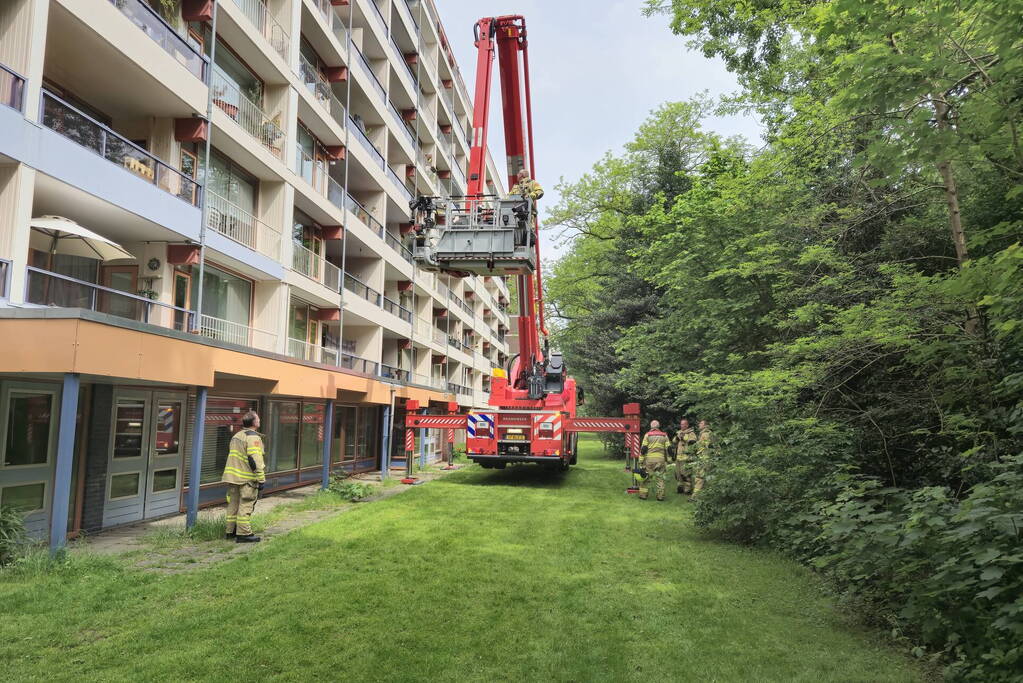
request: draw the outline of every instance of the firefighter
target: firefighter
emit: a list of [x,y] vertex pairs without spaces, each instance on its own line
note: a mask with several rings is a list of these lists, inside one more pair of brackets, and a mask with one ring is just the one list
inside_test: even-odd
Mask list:
[[675,473],[678,494],[692,494],[693,484],[690,461],[694,453],[694,445],[698,438],[696,432],[689,424],[688,420],[684,418],[680,422],[680,427],[673,440],[674,447]]
[[696,459],[694,470],[693,495],[697,494],[703,489],[707,472],[711,464],[716,447],[716,440],[706,420],[700,420],[698,424],[699,434],[695,445]]
[[513,196],[517,195],[529,200],[515,209],[519,227],[516,234],[516,244],[522,246],[532,246],[536,239],[535,228],[537,212],[536,202],[545,195],[542,188],[535,180],[531,179],[528,170],[521,168],[518,173],[516,184],[510,189],[509,194]]
[[510,195],[519,195],[532,200],[534,203],[544,196],[544,191],[538,182],[530,178],[529,170],[523,168],[518,171],[516,184],[512,186],[509,192]]
[[230,442],[229,451],[223,474],[222,481],[228,484],[227,490],[226,537],[239,543],[258,542],[262,539],[252,533],[251,519],[259,493],[265,486],[265,469],[263,441],[257,430],[261,424],[257,412],[249,411],[242,418],[242,429],[235,433]]
[[647,499],[649,490],[649,483],[652,478],[656,486],[656,494],[657,500],[664,500],[665,494],[665,479],[666,461],[670,442],[666,434],[659,429],[660,425],[658,421],[654,420],[650,422],[650,429],[643,438],[641,445],[641,466],[645,473],[639,493],[639,499]]

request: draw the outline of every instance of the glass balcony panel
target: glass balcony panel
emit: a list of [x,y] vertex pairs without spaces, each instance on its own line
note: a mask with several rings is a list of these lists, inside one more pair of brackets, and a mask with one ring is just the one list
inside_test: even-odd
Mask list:
[[205,82],[207,73],[207,58],[194,46],[179,34],[143,0],[109,0],[115,7],[177,61],[196,77]]

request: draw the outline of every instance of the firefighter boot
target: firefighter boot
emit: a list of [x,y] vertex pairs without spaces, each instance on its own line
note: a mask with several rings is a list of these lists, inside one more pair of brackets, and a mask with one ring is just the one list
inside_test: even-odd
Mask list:
[[256,543],[261,541],[261,537],[250,534],[248,535],[239,535],[235,538],[236,543]]

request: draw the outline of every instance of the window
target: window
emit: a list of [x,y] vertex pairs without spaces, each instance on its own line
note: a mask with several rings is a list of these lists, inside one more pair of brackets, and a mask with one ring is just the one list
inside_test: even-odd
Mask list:
[[5,299],[8,297],[9,263],[8,261],[0,260],[0,299]]
[[177,468],[158,470],[154,472],[152,490],[155,493],[173,490],[177,488]]
[[291,401],[279,401],[271,403],[271,433],[270,460],[267,464],[267,471],[274,472],[292,470],[297,468],[299,444],[299,419],[300,403]]
[[[249,325],[252,291],[252,283],[248,280],[238,277],[207,264],[204,272],[202,314],[211,317],[245,326]],[[216,330],[218,338],[248,346],[247,330],[239,330],[232,326],[224,326],[223,330]],[[198,289],[192,286],[190,307],[194,310],[198,303]]]
[[14,486],[10,486],[0,489],[0,506],[17,509],[24,514],[43,510],[45,506],[45,482]]
[[[217,196],[233,204],[245,213],[253,216],[257,214],[258,181],[225,156],[213,149],[211,154],[209,168],[209,190]],[[205,150],[201,145],[198,149],[198,157],[197,174],[200,185],[203,181]],[[246,217],[235,217],[239,220]]]
[[[241,418],[248,410],[258,410],[258,401],[248,399],[223,398],[210,397],[207,401],[200,480],[201,484],[220,482],[228,454],[230,442],[234,434],[241,429]],[[185,481],[188,481],[190,458],[185,458]]]
[[302,468],[321,465],[323,461],[323,429],[325,413],[325,406],[321,404],[307,403],[303,405],[302,412],[300,464]]
[[143,456],[144,440],[143,435],[146,404],[144,400],[126,399],[118,399],[115,409],[113,455],[114,459],[134,458]]
[[182,406],[180,402],[173,402],[169,403],[160,403],[158,412],[156,430],[156,452],[158,456],[174,455],[180,452]]
[[31,394],[11,391],[8,401],[4,462],[5,466],[41,465],[48,462],[53,429],[51,422],[54,394]]
[[238,106],[237,96],[239,94],[250,102],[261,108],[263,97],[263,83],[235,54],[224,42],[218,41],[215,59],[215,67],[218,73],[227,83],[227,88],[214,88],[214,98],[233,105]]
[[139,496],[140,473],[131,473],[112,475],[110,478],[110,493],[109,497],[111,500],[115,499]]

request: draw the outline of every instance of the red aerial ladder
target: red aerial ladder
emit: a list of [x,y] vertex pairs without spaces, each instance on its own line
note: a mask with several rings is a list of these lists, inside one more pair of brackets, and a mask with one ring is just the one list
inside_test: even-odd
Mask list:
[[624,432],[633,457],[639,452],[639,404],[626,404],[621,418],[576,417],[584,393],[568,375],[562,355],[549,349],[548,333],[544,322],[538,224],[531,200],[521,197],[497,198],[486,195],[487,146],[493,61],[499,56],[508,183],[514,186],[518,172],[525,167],[535,177],[527,36],[524,16],[511,15],[481,19],[474,28],[478,55],[467,197],[451,199],[443,212],[428,198],[413,203],[417,211],[415,259],[421,266],[453,275],[512,275],[518,281],[517,350],[507,370],[495,369],[487,409],[466,414],[423,415],[417,401],[408,401],[406,447],[411,443],[414,428],[466,429],[467,457],[484,466],[502,468],[509,462],[534,462],[566,470],[576,459],[577,435],[581,432]]

